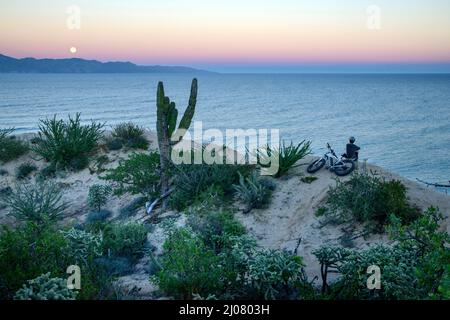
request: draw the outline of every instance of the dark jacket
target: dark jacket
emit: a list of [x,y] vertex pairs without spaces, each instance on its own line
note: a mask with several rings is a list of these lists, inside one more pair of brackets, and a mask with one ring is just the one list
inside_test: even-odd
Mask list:
[[357,153],[360,149],[361,148],[352,143],[348,143],[346,146],[346,157],[352,159],[357,157]]

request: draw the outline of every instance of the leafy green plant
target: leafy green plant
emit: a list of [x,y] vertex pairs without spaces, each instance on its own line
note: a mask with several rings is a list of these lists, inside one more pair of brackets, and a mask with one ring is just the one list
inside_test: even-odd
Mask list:
[[159,155],[156,151],[149,154],[134,153],[126,160],[120,161],[118,168],[108,170],[103,179],[112,182],[114,189],[114,193],[117,195],[121,195],[125,193],[137,194],[141,194],[145,197],[155,197],[159,191],[158,187],[160,182],[159,173]]
[[247,206],[243,213],[247,213],[254,209],[262,208],[270,202],[270,198],[272,191],[259,181],[259,177],[254,173],[249,176],[250,177],[244,178],[239,172],[239,184],[233,185],[235,192],[236,197],[244,202]]
[[56,184],[44,182],[37,182],[33,184],[19,184],[13,192],[6,198],[5,202],[10,208],[10,214],[22,221],[33,221],[37,223],[43,223],[48,220],[55,221],[59,219],[68,207],[68,203],[63,201],[62,200],[62,193],[60,188]]
[[141,127],[131,122],[124,122],[126,123],[121,123],[117,125],[113,128],[112,136],[122,141],[124,145],[131,148],[146,149],[148,148],[148,142],[144,136],[144,129]]
[[50,119],[41,120],[39,126],[38,139],[36,143],[32,148],[33,151],[46,160],[56,165],[72,168],[76,170],[82,169],[88,165],[88,156],[95,148],[103,133],[104,124],[97,123],[93,122],[89,125],[82,125],[79,112],[74,118],[69,117],[68,121],[60,120],[56,120],[56,115]]
[[273,148],[269,146],[269,145],[262,149],[257,149],[257,155],[262,167],[265,167],[264,163],[270,163],[270,161],[273,157],[278,158],[279,166],[278,170],[275,177],[280,177],[284,175],[300,160],[311,153],[311,141],[306,141],[304,140],[295,146],[291,140],[290,145],[286,145],[284,140],[280,148]]
[[66,280],[61,278],[52,278],[50,272],[43,274],[36,278],[31,280],[28,280],[27,285],[23,285],[23,288],[19,289],[16,293],[14,297],[15,300],[75,300],[76,295],[76,291],[68,289]]
[[311,288],[308,288],[307,279],[303,269],[304,265],[301,257],[294,255],[285,251],[277,250],[259,250],[250,258],[246,280],[251,299],[264,299],[269,300],[295,298],[300,294],[299,291],[305,294],[306,290],[311,291]]
[[112,193],[112,188],[108,185],[104,185],[94,184],[89,188],[88,197],[88,203],[90,207],[94,209],[98,212],[100,211],[102,206],[106,204],[108,199]]
[[0,129],[0,161],[5,163],[18,158],[28,152],[29,148],[28,143],[18,139],[13,138],[10,134],[14,131],[13,127],[8,129]]
[[200,213],[191,213],[188,219],[188,224],[194,232],[200,235],[204,244],[215,252],[218,253],[226,248],[230,248],[231,242],[229,241],[231,237],[244,235],[246,231],[244,227],[234,216],[231,212],[217,209],[217,211],[214,209],[205,214]]
[[33,279],[44,273],[50,272],[53,275],[60,276],[64,276],[66,268],[71,264],[68,254],[70,249],[66,240],[63,235],[48,224],[37,224],[33,222],[29,222],[15,229],[3,226],[0,235],[0,299],[12,299],[17,290],[29,279]]
[[137,223],[131,222],[125,224],[115,223],[107,225],[103,232],[103,246],[108,255],[121,256],[129,257],[134,260],[138,259],[143,255],[147,241],[147,229],[144,225]]
[[168,237],[163,246],[164,251],[159,261],[162,269],[152,278],[164,292],[180,299],[192,299],[194,294],[207,295],[218,290],[220,286],[221,271],[218,265],[219,261],[214,252],[206,248],[199,236],[187,229],[176,229]]
[[92,263],[93,259],[102,255],[103,243],[103,238],[101,234],[95,234],[82,230],[72,228],[66,231],[62,231],[64,238],[68,241],[71,251],[71,257],[74,258],[77,264],[83,263],[86,267],[90,263]]
[[16,178],[19,179],[24,179],[29,176],[32,172],[36,171],[37,169],[36,165],[30,162],[25,162],[17,167],[16,172]]
[[325,215],[334,216],[337,221],[345,222],[354,219],[359,222],[366,223],[368,227],[375,231],[381,231],[386,223],[389,215],[394,215],[401,219],[403,223],[407,224],[416,219],[419,215],[419,210],[409,205],[406,196],[406,188],[399,180],[387,181],[373,174],[360,174],[356,173],[346,182],[336,180],[336,186],[329,189],[326,205]]

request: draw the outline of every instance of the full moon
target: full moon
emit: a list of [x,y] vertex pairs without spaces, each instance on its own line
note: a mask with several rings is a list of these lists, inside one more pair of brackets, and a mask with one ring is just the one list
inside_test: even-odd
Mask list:
[[70,50],[71,53],[73,54],[77,52],[77,48],[75,47],[71,47]]

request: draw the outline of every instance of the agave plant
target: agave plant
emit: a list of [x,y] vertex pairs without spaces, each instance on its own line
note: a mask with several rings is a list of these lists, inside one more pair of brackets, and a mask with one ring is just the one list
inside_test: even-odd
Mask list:
[[270,160],[273,159],[273,154],[277,154],[279,161],[279,167],[275,177],[279,177],[284,175],[300,160],[311,153],[311,141],[302,140],[298,145],[294,145],[292,141],[289,145],[286,145],[284,140],[280,148],[273,147],[273,148],[268,145],[263,149],[258,149],[257,154],[259,161],[262,165],[261,166],[265,167],[264,163],[270,163]]

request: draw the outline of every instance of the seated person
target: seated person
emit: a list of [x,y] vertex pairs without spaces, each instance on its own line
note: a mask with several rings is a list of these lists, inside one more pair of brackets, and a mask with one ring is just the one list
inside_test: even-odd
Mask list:
[[346,148],[346,154],[345,152],[342,156],[348,159],[358,160],[358,152],[360,149],[360,147],[354,144],[355,140],[355,139],[352,135],[349,139],[349,143],[347,143]]

